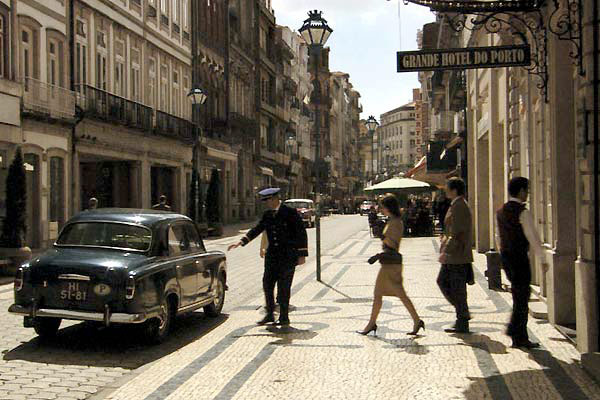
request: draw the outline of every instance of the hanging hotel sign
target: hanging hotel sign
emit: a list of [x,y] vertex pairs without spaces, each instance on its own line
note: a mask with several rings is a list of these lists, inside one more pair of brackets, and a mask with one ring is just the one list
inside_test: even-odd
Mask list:
[[443,49],[431,49],[415,51],[401,52],[397,52],[397,72],[431,71],[440,70],[463,69],[492,68],[500,67],[527,66],[531,64],[531,54],[529,45],[513,45],[509,46],[498,46]]

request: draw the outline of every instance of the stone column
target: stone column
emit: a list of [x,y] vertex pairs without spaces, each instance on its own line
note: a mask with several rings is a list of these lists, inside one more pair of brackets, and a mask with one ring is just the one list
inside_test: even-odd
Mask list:
[[146,157],[141,161],[141,169],[140,174],[141,176],[139,189],[138,189],[141,194],[141,204],[142,208],[151,208],[152,204],[151,203],[151,165],[149,161]]
[[576,230],[573,217],[576,213],[575,156],[573,74],[572,60],[564,55],[569,53],[571,46],[569,42],[561,41],[553,34],[549,42],[549,108],[555,111],[550,113],[550,137],[552,174],[551,172],[553,205],[552,210],[553,235],[555,240],[554,249],[549,256],[550,267],[547,274],[548,304],[548,314],[550,322],[556,324],[570,324],[575,322],[575,288],[573,262],[576,257]]

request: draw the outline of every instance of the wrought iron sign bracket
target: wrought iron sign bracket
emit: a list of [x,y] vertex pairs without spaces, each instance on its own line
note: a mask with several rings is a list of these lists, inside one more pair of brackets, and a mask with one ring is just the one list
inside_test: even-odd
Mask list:
[[548,25],[548,29],[557,36],[561,40],[570,41],[575,48],[568,54],[572,58],[574,64],[578,67],[578,71],[581,76],[585,76],[585,71],[583,65],[583,36],[582,32],[583,22],[583,0],[553,0],[555,10],[550,15]]
[[541,91],[545,101],[548,102],[547,86],[548,82],[547,51],[547,30],[542,12],[538,10],[513,12],[506,11],[494,12],[472,12],[468,14],[456,14],[447,20],[451,28],[458,32],[467,29],[475,32],[483,29],[488,33],[496,34],[509,33],[521,44],[528,44],[531,48],[531,65],[524,67],[529,74],[536,75],[539,79],[537,86]]

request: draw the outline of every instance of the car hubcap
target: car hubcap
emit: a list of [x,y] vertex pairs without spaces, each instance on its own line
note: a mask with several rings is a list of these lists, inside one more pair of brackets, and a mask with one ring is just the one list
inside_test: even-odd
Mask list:
[[217,281],[216,288],[216,295],[214,303],[216,307],[220,307],[221,303],[222,303],[223,293],[223,284],[221,280],[220,279]]
[[162,331],[166,327],[168,318],[168,306],[164,301],[161,307],[161,312],[158,318],[159,318],[159,330]]

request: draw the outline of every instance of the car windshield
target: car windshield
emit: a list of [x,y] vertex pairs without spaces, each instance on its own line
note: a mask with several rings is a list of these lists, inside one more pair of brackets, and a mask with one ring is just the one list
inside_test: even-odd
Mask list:
[[97,247],[126,249],[136,251],[149,251],[152,240],[152,234],[149,228],[129,224],[106,222],[81,222],[71,224],[65,227],[56,243],[59,246]]
[[301,208],[311,208],[310,203],[306,202],[296,201],[293,201],[289,202],[285,202],[286,205],[292,208],[300,209]]

